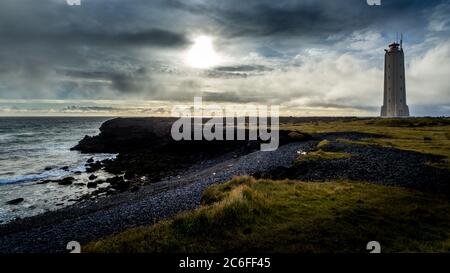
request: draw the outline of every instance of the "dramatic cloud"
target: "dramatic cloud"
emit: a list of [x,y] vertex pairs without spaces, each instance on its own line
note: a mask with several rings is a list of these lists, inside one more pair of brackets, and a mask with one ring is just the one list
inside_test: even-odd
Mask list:
[[[65,0],[2,0],[0,6],[0,115],[60,113],[68,114],[141,115],[168,114],[172,104],[192,102],[194,96],[202,96],[205,101],[224,103],[244,103],[251,102],[280,104],[287,113],[302,115],[377,115],[382,100],[383,60],[384,49],[400,32],[404,32],[407,69],[407,95],[412,113],[419,115],[448,115],[450,100],[450,83],[447,78],[450,71],[450,22],[448,18],[450,4],[448,0],[382,0],[382,6],[368,6],[365,0],[285,0],[281,1],[263,0],[192,0],[188,1],[174,0],[82,0],[81,6],[68,6]],[[211,36],[218,63],[197,70],[185,60],[197,37]]]

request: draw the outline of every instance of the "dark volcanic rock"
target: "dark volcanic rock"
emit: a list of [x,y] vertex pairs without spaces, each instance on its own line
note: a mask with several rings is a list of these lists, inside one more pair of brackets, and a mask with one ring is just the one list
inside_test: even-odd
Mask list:
[[89,169],[88,173],[89,172],[94,172],[101,169],[102,167],[102,163],[100,161],[96,161],[96,162],[86,164],[87,168],[86,167],[87,171]]
[[11,205],[16,205],[22,203],[24,200],[24,198],[16,198],[18,199],[14,199],[6,202],[6,204]]
[[89,163],[93,163],[94,161],[94,159],[92,157],[90,158],[85,162]]
[[[174,118],[116,118],[103,123],[100,128],[100,134],[96,136],[86,136],[71,150],[76,150],[87,153],[120,153],[124,152],[127,153],[144,149],[150,149],[154,150],[160,147],[173,144],[177,142],[172,139],[171,132],[172,124],[178,119]],[[288,143],[299,140],[292,139],[287,135],[291,132],[280,131],[280,142]],[[213,141],[215,147],[230,144],[227,142],[236,143],[249,143],[246,141]],[[308,135],[302,133],[302,140],[307,140]],[[203,144],[207,141],[197,141]],[[189,140],[189,144],[193,143]]]
[[90,180],[94,180],[98,177],[96,175],[92,174],[87,178]]
[[48,184],[48,183],[53,181],[51,180],[44,180],[39,182],[35,183],[37,184],[42,185],[44,184]]
[[115,176],[117,177],[114,177],[106,179],[107,180],[104,182],[109,183],[112,185],[115,185],[120,183],[124,181],[122,177]]
[[123,191],[128,189],[131,187],[131,183],[130,181],[126,181],[121,177],[115,176],[117,177],[110,178],[105,181],[108,183],[110,183],[111,187],[116,190],[121,191]]
[[130,172],[126,172],[124,175],[124,178],[127,180],[133,179],[135,176],[134,174]]
[[176,119],[170,118],[118,118],[104,122],[100,128],[100,134],[94,137],[86,136],[74,147],[71,149],[86,152],[102,152],[115,153],[134,150],[147,147],[154,147],[166,144],[171,140],[170,136],[170,132],[172,124]]
[[[235,158],[260,149],[260,141],[250,141],[246,140],[240,141],[208,141],[204,140],[198,141],[174,141],[171,136],[171,129],[173,122],[177,120],[173,118],[120,118],[106,121],[100,128],[101,133],[97,136],[91,137],[86,136],[74,149],[86,152],[120,153],[114,160],[104,160],[103,164],[99,162],[91,162],[86,164],[86,172],[92,173],[104,167],[106,171],[118,175],[124,174],[125,180],[133,180],[140,175],[148,178],[147,182],[154,182],[175,174],[181,170],[185,169],[198,162],[206,161],[229,152],[233,152]],[[298,133],[292,134],[287,131],[280,131],[280,145],[292,142],[305,141],[311,139],[310,135]],[[246,131],[247,137],[250,132]]]
[[121,182],[112,186],[115,189],[119,191],[123,191],[129,189],[131,187],[131,183],[128,181],[125,181]]
[[75,179],[72,177],[68,177],[64,178],[60,180],[55,180],[55,182],[56,182],[60,185],[71,185]]
[[95,182],[88,182],[87,185],[88,188],[96,188],[97,187],[97,183]]

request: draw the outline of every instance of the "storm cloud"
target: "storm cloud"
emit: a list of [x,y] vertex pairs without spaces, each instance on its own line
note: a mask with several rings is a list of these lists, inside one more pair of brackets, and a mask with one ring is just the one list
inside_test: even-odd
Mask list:
[[[373,115],[378,113],[382,92],[383,49],[403,31],[407,66],[407,86],[408,100],[413,114],[428,115],[442,115],[448,113],[450,102],[450,84],[446,77],[450,72],[450,22],[447,17],[450,10],[450,2],[446,0],[382,0],[382,6],[368,6],[365,0],[285,0],[281,1],[261,0],[192,0],[188,1],[174,0],[81,0],[81,6],[68,6],[65,0],[2,0],[0,4],[0,114],[39,109],[60,112],[118,112],[148,113],[153,111],[126,106],[112,105],[111,101],[124,104],[128,101],[159,101],[164,107],[152,106],[156,113],[166,114],[170,103],[193,101],[193,96],[203,96],[205,100],[226,103],[245,103],[249,102],[278,104],[299,114],[312,113],[316,107],[320,113]],[[213,37],[214,49],[221,58],[221,62],[209,68],[195,69],[184,58],[198,36]],[[63,101],[65,106],[47,104],[49,100]],[[78,105],[79,101],[99,101],[94,105]],[[45,104],[39,105],[39,100],[46,100]]]

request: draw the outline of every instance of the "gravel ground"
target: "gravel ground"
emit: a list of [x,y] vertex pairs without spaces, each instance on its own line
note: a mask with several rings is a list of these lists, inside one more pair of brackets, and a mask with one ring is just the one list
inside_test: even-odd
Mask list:
[[100,199],[86,201],[67,208],[37,216],[24,219],[0,227],[0,253],[14,252],[65,252],[67,242],[76,241],[83,243],[136,226],[154,223],[183,211],[194,209],[199,206],[202,191],[210,184],[224,182],[238,175],[249,175],[260,172],[268,172],[281,166],[287,168],[291,166],[299,150],[306,151],[311,149],[315,143],[314,141],[299,143],[293,143],[285,145],[273,152],[256,152],[233,159],[223,160],[213,160],[201,163],[180,175],[174,178],[144,187],[135,193],[127,192]]
[[265,176],[273,178],[286,178],[303,180],[304,181],[320,181],[341,180],[364,181],[379,184],[405,187],[447,195],[450,195],[450,172],[444,169],[434,168],[425,163],[441,160],[441,157],[391,148],[387,148],[374,145],[367,145],[347,144],[334,141],[338,138],[344,138],[354,140],[365,137],[364,134],[358,134],[335,133],[321,136],[334,142],[332,142],[321,150],[332,152],[342,152],[351,154],[352,157],[343,159],[331,160],[320,160],[303,162],[299,167],[287,168],[282,167]]

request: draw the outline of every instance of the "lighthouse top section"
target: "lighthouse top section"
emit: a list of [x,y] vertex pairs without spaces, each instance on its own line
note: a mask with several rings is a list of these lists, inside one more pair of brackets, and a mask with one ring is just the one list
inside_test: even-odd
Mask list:
[[402,46],[401,42],[400,44],[396,42],[393,43],[389,45],[389,49],[384,50],[388,53],[393,53],[397,52],[402,51]]

